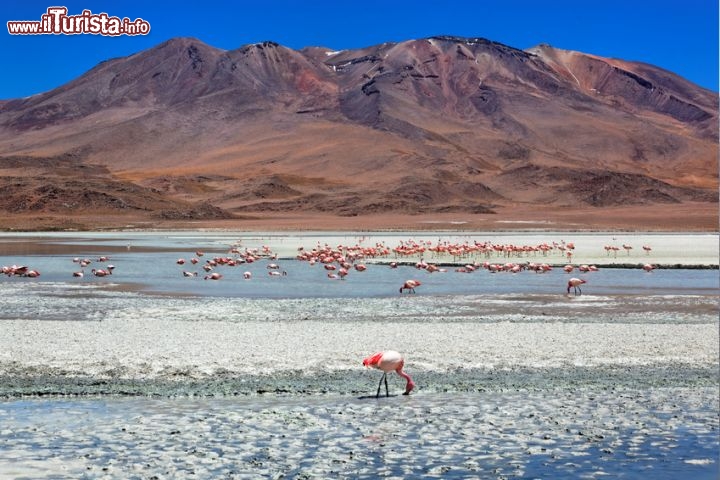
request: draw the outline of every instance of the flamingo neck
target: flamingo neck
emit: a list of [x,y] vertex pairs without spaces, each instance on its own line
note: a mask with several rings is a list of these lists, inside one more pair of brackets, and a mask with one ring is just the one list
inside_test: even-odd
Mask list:
[[404,378],[407,382],[405,392],[407,394],[411,392],[415,386],[415,384],[410,376],[401,369],[399,369],[396,371],[398,375]]

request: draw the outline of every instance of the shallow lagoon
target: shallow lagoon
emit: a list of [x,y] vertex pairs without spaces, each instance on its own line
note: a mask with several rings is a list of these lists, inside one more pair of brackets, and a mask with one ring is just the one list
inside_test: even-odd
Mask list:
[[[396,269],[369,261],[367,272],[351,271],[345,280],[330,280],[321,265],[293,260],[299,246],[406,241],[415,235],[246,235],[187,232],[179,233],[2,236],[0,264],[24,263],[43,272],[40,278],[0,278],[3,306],[0,323],[0,426],[0,477],[29,478],[339,477],[572,478],[622,477],[627,478],[716,478],[718,471],[718,270],[611,268],[576,275],[588,280],[580,297],[564,294],[568,275],[558,268],[544,274],[477,271],[430,273],[414,268],[415,256]],[[616,240],[633,242],[635,249],[617,255],[624,263],[707,264],[709,252],[717,251],[717,236],[650,235]],[[208,256],[227,255],[230,245],[253,248],[269,245],[286,276],[270,277],[266,259],[234,267],[217,267],[225,276],[219,281],[183,277],[176,258],[190,259],[199,248]],[[403,351],[419,388],[409,397],[373,398],[379,375],[360,366],[363,356],[386,347]],[[575,263],[614,263],[601,247],[612,235],[540,234],[526,235],[456,235],[457,239],[533,244],[539,241],[575,241]],[[115,269],[111,277],[71,278],[74,257],[109,255]],[[406,278],[419,278],[423,283],[415,295],[397,293]],[[695,256],[684,250],[677,259],[669,254],[690,238]],[[522,258],[564,265],[566,257]],[[391,391],[401,392],[401,380],[391,376]],[[653,250],[647,255],[638,246],[652,240]],[[444,234],[432,234],[426,240],[438,241]]]

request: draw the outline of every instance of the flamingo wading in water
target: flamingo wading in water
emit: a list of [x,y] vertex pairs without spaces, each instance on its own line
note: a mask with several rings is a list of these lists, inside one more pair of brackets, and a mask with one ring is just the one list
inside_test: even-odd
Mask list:
[[363,366],[368,367],[375,368],[384,372],[381,378],[375,398],[379,397],[382,384],[384,380],[386,392],[386,396],[389,396],[387,377],[387,373],[394,371],[407,381],[405,391],[402,395],[408,395],[414,389],[415,385],[411,377],[402,370],[404,365],[404,360],[401,354],[395,351],[391,351],[378,352],[363,359]]
[[581,295],[583,293],[582,292],[580,288],[580,285],[585,284],[586,280],[581,279],[577,278],[571,278],[568,282],[567,287],[567,291],[568,295],[570,293],[570,289],[573,288],[574,290],[575,295],[578,295],[578,291]]
[[399,290],[400,293],[403,293],[403,290],[408,290],[410,294],[411,293],[415,293],[415,287],[420,286],[421,282],[417,280],[407,280]]

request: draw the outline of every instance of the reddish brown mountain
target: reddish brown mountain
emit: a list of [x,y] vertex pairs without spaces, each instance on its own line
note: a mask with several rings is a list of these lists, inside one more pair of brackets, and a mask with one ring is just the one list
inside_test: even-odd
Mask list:
[[219,50],[194,39],[175,39],[128,57],[106,61],[70,83],[44,94],[0,103],[0,210],[10,213],[73,215],[101,212],[163,218],[220,218],[245,215],[272,215],[276,212],[310,212],[347,216],[388,213],[415,214],[487,214],[525,206],[551,211],[641,205],[648,210],[687,204],[716,210],[718,179],[718,96],[658,67],[540,46],[524,51],[483,39],[436,37],[337,52],[315,47],[296,51],[268,41],[229,51]]

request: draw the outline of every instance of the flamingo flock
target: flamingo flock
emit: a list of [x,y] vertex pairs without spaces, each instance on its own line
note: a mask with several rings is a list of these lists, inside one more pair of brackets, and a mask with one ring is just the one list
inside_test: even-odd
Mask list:
[[[419,255],[420,259],[414,263],[416,269],[431,273],[446,273],[448,269],[426,261],[423,256],[428,254],[435,259],[445,253],[456,258],[472,259],[471,255],[481,255],[485,257],[502,257],[506,259],[531,255],[547,256],[553,254],[561,255],[565,252],[571,252],[576,248],[573,242],[559,242],[547,243],[531,246],[470,242],[462,243],[401,241],[397,247],[391,248],[380,241],[371,246],[351,245],[332,245],[319,243],[313,248],[298,247],[295,259],[310,266],[321,265],[328,279],[344,280],[350,276],[352,272],[364,272],[368,270],[367,262],[386,263],[392,268],[397,268],[399,264],[397,260],[386,261],[394,257],[404,259],[406,263],[410,255]],[[260,260],[267,260],[265,267],[269,276],[274,277],[286,276],[287,272],[276,262],[278,255],[265,245],[260,249],[241,248],[237,244],[228,251],[231,256],[223,256],[207,259],[202,267],[206,273],[203,278],[207,280],[221,280],[223,275],[213,270],[220,266],[234,266],[253,263]],[[489,259],[482,262],[476,260],[456,267],[454,271],[458,273],[472,273],[483,269],[491,273],[507,272],[514,273],[525,271],[544,273],[552,271],[553,267],[548,262],[520,261],[491,262]],[[410,278],[399,287],[399,293],[416,293],[416,288],[422,285],[422,281]],[[582,272],[598,271],[596,266],[581,265],[576,268]],[[196,266],[202,254],[199,250],[189,262]],[[182,274],[186,277],[195,277],[198,273],[183,270]],[[245,271],[242,277],[249,281],[252,277],[251,271]],[[563,270],[569,273],[576,269],[571,265],[566,265]],[[178,258],[176,263],[183,266],[187,263],[184,258]]]
[[35,278],[40,276],[39,271],[30,268],[26,266],[11,265],[13,266],[2,266],[2,273],[10,277],[15,276],[22,277]]
[[[7,276],[12,277],[38,278],[42,274],[37,270],[24,265],[12,265],[10,266],[1,266],[0,271]],[[94,260],[76,257],[71,260],[80,266],[80,269],[72,272],[71,276],[75,278],[83,278],[85,273],[84,269],[92,264]],[[92,269],[91,272],[94,276],[101,277],[112,275],[115,265],[109,264],[102,268]],[[100,256],[94,261],[99,262],[109,262],[109,256]]]
[[[617,253],[621,248],[626,251],[626,255],[627,253],[628,257],[633,249],[633,246],[624,242],[620,248],[616,245],[605,245],[604,248],[608,257],[612,254],[616,259]],[[652,246],[645,244],[641,246],[643,250],[648,256],[652,251]]]
[[[235,267],[254,263],[260,260],[277,260],[277,255],[267,245],[260,248],[250,248],[240,249],[238,245],[233,245],[229,250],[227,255],[217,256],[205,259],[204,263],[200,260],[205,254],[202,250],[195,251],[195,256],[191,257],[189,261],[192,265],[197,266],[205,272],[203,276],[203,280],[221,280],[225,276],[216,270],[221,267]],[[276,263],[268,263],[266,267],[269,276],[273,277],[286,276],[288,272],[280,271],[280,265]],[[187,278],[198,277],[198,271],[182,270],[182,275]],[[187,264],[187,260],[181,257],[174,262],[178,265],[183,266]],[[252,277],[252,273],[248,271],[244,271],[242,275],[245,280],[250,280]]]
[[[10,277],[16,276],[19,277],[36,278],[41,276],[40,272],[36,269],[32,269],[27,266],[10,265],[12,266],[3,266],[1,269],[2,273]],[[80,278],[84,277],[84,269],[93,263],[93,259],[76,257],[71,260],[80,266],[80,270],[73,271],[72,276],[76,278]],[[108,265],[103,269],[92,269],[91,273],[98,277],[102,277],[111,275],[115,265]],[[109,262],[109,256],[101,256],[96,259],[97,262]]]
[[[550,272],[564,259],[572,260],[576,248],[573,242],[560,241],[526,245],[510,243],[483,242],[467,240],[463,242],[401,240],[393,247],[383,242],[375,242],[371,245],[360,245],[367,239],[353,245],[318,243],[312,248],[298,247],[295,259],[310,266],[321,265],[328,279],[345,281],[382,263],[394,269],[401,265],[414,266],[418,270],[434,275],[448,273],[448,265],[453,265],[452,271],[459,274],[470,274],[480,271],[485,271],[493,274],[531,272],[542,274]],[[278,256],[268,245],[257,248],[242,248],[239,243],[230,246],[226,255],[207,257],[202,249],[194,249],[192,256],[175,258],[175,263],[184,268],[178,273],[187,278],[201,277],[206,280],[221,280],[226,277],[218,269],[251,264],[258,261],[266,261],[267,275],[272,278],[284,278],[287,274],[278,261]],[[79,265],[79,269],[72,272],[74,278],[84,278],[86,268],[92,267],[89,274],[96,277],[107,277],[113,275],[114,266],[109,264],[98,267],[93,264],[110,262],[110,256],[100,256],[93,259],[75,257],[72,261]],[[2,266],[2,273],[8,276],[33,278],[40,277],[40,271],[22,265]],[[561,267],[563,272],[570,274],[577,272],[586,274],[598,271],[597,265],[566,263]],[[416,293],[416,288],[431,282],[413,278],[405,281],[399,288],[399,293]],[[630,255],[633,246],[623,242],[621,247],[606,244],[605,249],[608,255],[614,254],[622,248]],[[577,295],[582,293],[581,286],[587,282],[573,284],[574,276],[567,285],[567,294],[572,290]],[[651,272],[658,267],[650,263],[645,263],[640,266],[645,272]],[[254,277],[251,271],[243,271],[242,278],[249,281]],[[646,255],[651,255],[652,247],[646,244],[641,246]],[[187,266],[195,267],[201,271],[195,271]]]
[[558,253],[565,255],[569,251],[575,250],[575,245],[571,242],[545,242],[534,245],[502,244],[494,243],[489,241],[483,242],[478,241],[458,243],[453,243],[446,241],[439,241],[434,243],[430,241],[419,241],[410,240],[402,242],[392,250],[398,258],[416,255],[428,255],[432,258],[436,258],[450,256],[456,262],[466,258],[477,257],[485,258],[498,257],[509,258],[514,257],[541,256],[546,257]]

